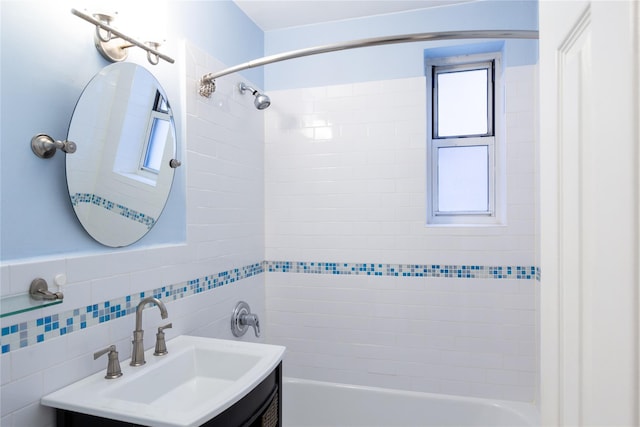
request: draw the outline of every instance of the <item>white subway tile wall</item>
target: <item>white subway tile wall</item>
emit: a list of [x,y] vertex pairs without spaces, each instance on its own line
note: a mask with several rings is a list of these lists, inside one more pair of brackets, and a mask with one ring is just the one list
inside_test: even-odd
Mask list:
[[[53,410],[38,404],[41,396],[107,367],[105,359],[93,360],[92,353],[115,343],[122,361],[130,357],[134,316],[126,309],[127,297],[134,303],[140,292],[184,284],[188,287],[198,278],[200,286],[175,300],[161,292],[174,327],[165,331],[168,339],[181,334],[188,334],[233,339],[229,325],[229,316],[237,301],[244,299],[261,318],[265,318],[262,264],[264,257],[263,115],[255,109],[251,100],[236,93],[234,75],[219,83],[217,93],[209,100],[197,96],[197,81],[204,72],[226,67],[189,44],[175,66],[184,68],[186,112],[182,118],[185,135],[181,136],[181,157],[187,184],[187,243],[143,249],[120,249],[107,253],[22,261],[0,266],[1,296],[26,293],[30,282],[37,277],[44,277],[54,289],[53,278],[63,272],[67,277],[64,302],[55,306],[0,319],[2,330],[0,364],[0,424],[4,427],[46,427],[56,425]],[[143,325],[147,331],[163,324],[156,309],[146,308]],[[226,284],[207,291],[205,277],[213,277]],[[146,349],[154,346],[154,340],[150,338],[144,341]],[[123,305],[111,315],[110,311],[119,301]],[[243,340],[260,340],[247,333]],[[100,315],[93,321],[94,305]],[[21,335],[29,337],[22,348]],[[89,325],[81,328],[81,316]]]
[[[267,110],[265,172],[266,260],[267,327],[268,341],[288,346],[284,374],[294,377],[433,392],[528,401],[535,399],[538,373],[537,344],[536,259],[537,201],[536,194],[536,65],[505,69],[506,118],[505,135],[506,221],[501,227],[426,227],[426,78],[414,78],[269,92],[273,105]],[[447,277],[386,274],[386,266],[453,266],[457,271]],[[308,268],[318,268],[318,263],[344,270],[342,274],[308,274]],[[385,274],[349,274],[351,265],[369,265]],[[504,274],[494,274],[491,266],[504,266]],[[524,266],[525,275],[518,275],[517,266]]]
[[535,289],[538,283],[533,279],[476,279],[372,276],[323,275],[296,273],[267,273],[267,341],[286,345],[285,375],[312,379],[431,392],[449,393],[514,400],[533,401],[537,375]]

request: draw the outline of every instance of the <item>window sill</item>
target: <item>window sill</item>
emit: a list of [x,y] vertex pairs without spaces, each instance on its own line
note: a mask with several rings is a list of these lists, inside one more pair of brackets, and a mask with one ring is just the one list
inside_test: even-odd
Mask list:
[[497,222],[495,223],[429,223],[425,224],[425,228],[482,228],[503,227],[507,227],[507,223]]

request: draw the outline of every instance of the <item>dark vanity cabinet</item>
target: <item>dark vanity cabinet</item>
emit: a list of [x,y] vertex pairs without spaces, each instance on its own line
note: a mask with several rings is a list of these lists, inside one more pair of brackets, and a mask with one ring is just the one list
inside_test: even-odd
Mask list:
[[[282,363],[280,363],[265,379],[250,392],[232,406],[212,419],[201,425],[204,427],[282,427]],[[57,427],[106,427],[139,426],[138,424],[98,417],[66,410],[56,409]],[[181,410],[177,406],[176,411]]]

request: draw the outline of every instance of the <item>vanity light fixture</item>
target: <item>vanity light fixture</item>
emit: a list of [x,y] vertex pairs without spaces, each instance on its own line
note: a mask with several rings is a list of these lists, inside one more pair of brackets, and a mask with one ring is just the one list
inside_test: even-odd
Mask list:
[[151,41],[147,42],[141,42],[133,38],[128,36],[111,26],[114,18],[111,15],[101,14],[88,15],[75,9],[71,9],[71,13],[96,26],[94,38],[94,42],[97,49],[104,58],[112,62],[120,62],[127,58],[128,53],[127,49],[134,46],[141,48],[147,52],[147,60],[153,65],[158,65],[160,58],[170,63],[176,62],[172,58],[157,51],[161,43]]

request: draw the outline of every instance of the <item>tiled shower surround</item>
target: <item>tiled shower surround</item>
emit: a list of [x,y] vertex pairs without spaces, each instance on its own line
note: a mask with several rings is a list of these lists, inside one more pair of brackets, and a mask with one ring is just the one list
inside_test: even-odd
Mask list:
[[496,226],[426,226],[426,137],[427,121],[426,78],[420,77],[271,91],[272,106],[266,111],[265,138],[265,176],[266,260],[272,260],[265,269],[268,342],[286,345],[285,374],[293,377],[419,391],[529,401],[535,400],[538,371],[537,322],[538,292],[535,256],[537,228],[536,163],[536,65],[524,65],[504,68],[505,97],[499,172],[504,180],[504,223]]

